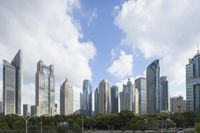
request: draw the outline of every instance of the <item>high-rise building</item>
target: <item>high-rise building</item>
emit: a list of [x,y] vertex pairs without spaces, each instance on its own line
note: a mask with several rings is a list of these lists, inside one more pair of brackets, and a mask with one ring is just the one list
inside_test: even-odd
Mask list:
[[83,92],[80,97],[80,101],[81,109],[85,115],[92,115],[92,86],[90,80],[84,80],[83,83]]
[[0,102],[0,114],[3,113],[3,102]]
[[186,102],[183,98],[182,96],[177,96],[179,97],[174,97],[170,98],[170,106],[171,112],[175,113],[179,112],[183,112],[186,111]]
[[118,113],[118,86],[112,86],[111,89],[111,113]]
[[60,91],[60,114],[63,115],[68,115],[73,114],[73,90],[72,85],[68,82],[67,78],[61,86]]
[[120,111],[124,110],[128,110],[134,112],[135,110],[135,100],[134,102],[135,96],[135,88],[131,81],[130,82],[130,78],[129,77],[127,84],[125,84],[127,85],[123,84],[123,90],[120,94]]
[[28,116],[28,104],[23,104],[23,116]]
[[198,50],[196,55],[191,59],[189,59],[189,63],[186,66],[186,109],[192,111],[199,112],[200,114],[200,54],[199,50]]
[[23,81],[22,78],[22,52],[23,51],[19,50],[14,58],[10,64],[7,60],[3,60],[3,111],[5,115],[10,114],[21,114],[21,99],[22,81]]
[[95,99],[94,103],[95,105],[95,114],[98,114],[99,113],[98,109],[99,103],[99,92],[97,87],[95,91],[95,97],[94,95]]
[[168,101],[169,101],[168,97],[169,99],[168,94],[168,81],[166,76],[162,76],[160,79],[161,84],[160,85],[160,96],[161,94],[160,99],[161,99],[160,102],[160,110],[163,111],[169,111],[168,106]]
[[97,113],[104,114],[111,114],[111,94],[110,85],[108,81],[106,80],[102,80],[99,85],[99,93],[98,106],[99,104],[98,110],[99,112]]
[[140,111],[138,111],[140,115],[148,114],[147,113],[147,97],[146,82],[146,78],[142,77],[138,78],[135,80],[135,86],[138,90],[138,110]]
[[160,111],[160,71],[159,60],[156,60],[152,62],[147,68],[146,75],[147,73],[146,77],[147,93],[147,113],[151,114],[155,113],[159,113]]
[[32,105],[30,111],[31,109],[31,116],[33,116],[37,114],[37,110],[35,105]]
[[55,115],[55,84],[54,69],[53,65],[48,66],[42,63],[44,62],[40,60],[37,64],[37,71],[35,75],[35,79],[36,93],[36,102],[37,114],[38,116],[47,114],[52,116]]

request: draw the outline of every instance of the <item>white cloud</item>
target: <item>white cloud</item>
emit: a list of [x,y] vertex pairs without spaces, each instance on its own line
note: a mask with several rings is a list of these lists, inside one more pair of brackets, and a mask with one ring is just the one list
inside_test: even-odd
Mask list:
[[87,25],[90,26],[90,24],[94,21],[95,17],[96,19],[98,15],[97,12],[98,11],[97,8],[94,8],[89,16]]
[[[92,72],[89,63],[94,57],[96,53],[96,50],[92,42],[88,40],[89,41],[83,42],[79,41],[82,36],[79,30],[78,24],[71,15],[71,12],[76,8],[80,6],[78,0],[61,0],[57,1],[51,0],[42,0],[44,1],[36,0],[23,1],[17,0],[14,1],[8,0],[6,1],[1,1],[0,4],[0,60],[5,59],[9,61],[13,58],[16,53],[18,49],[22,49],[23,53],[24,81],[24,88],[23,97],[24,101],[29,101],[30,104],[34,103],[34,98],[34,93],[30,93],[35,91],[34,83],[35,81],[36,64],[41,58],[46,65],[53,64],[55,69],[56,89],[56,101],[58,101],[59,93],[60,86],[65,79],[67,77],[73,86],[76,86],[76,88],[81,88],[83,79],[92,79]],[[2,65],[0,65],[0,69],[2,70]],[[0,74],[2,77],[2,72]]]
[[127,54],[123,51],[121,51],[118,59],[114,60],[110,67],[108,69],[107,67],[107,72],[108,72],[112,75],[113,75],[117,78],[122,79],[126,76],[130,76],[132,74],[133,68],[133,56],[131,54]]
[[[196,47],[200,37],[200,18],[196,16],[200,13],[200,6],[199,8],[200,1],[196,0],[192,1],[184,0],[156,0],[152,1],[146,0],[128,0],[123,2],[121,6],[115,8],[116,13],[115,19],[115,23],[124,34],[124,39],[123,37],[122,43],[132,48],[134,52],[139,51],[143,54],[145,58],[153,57],[154,58],[161,58],[161,73],[168,76],[172,93],[173,95],[178,89],[173,87],[177,86],[184,86],[185,82],[185,66],[187,63],[189,58],[193,57],[196,51]],[[186,91],[183,87],[181,91]]]

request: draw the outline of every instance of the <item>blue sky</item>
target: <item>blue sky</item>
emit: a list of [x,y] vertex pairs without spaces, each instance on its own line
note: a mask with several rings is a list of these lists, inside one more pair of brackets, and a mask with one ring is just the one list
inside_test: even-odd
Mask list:
[[[74,88],[74,100],[76,105],[75,109],[78,109],[79,99],[79,94],[82,88],[82,83],[84,79],[92,80],[94,90],[102,79],[110,80],[111,85],[123,83],[130,77],[145,76],[145,68],[155,59],[160,59],[161,75],[167,75],[169,83],[170,96],[185,95],[185,66],[188,62],[188,59],[195,55],[200,36],[200,18],[196,16],[200,13],[199,1],[195,0],[191,2],[187,0],[154,0],[153,2],[148,0],[81,0],[61,0],[57,1],[53,0],[32,0],[28,1],[12,0],[0,1],[0,60],[6,59],[10,62],[20,48],[23,52],[23,68],[24,72],[23,101],[31,105],[35,103],[35,75],[37,62],[42,59],[46,65],[53,64],[55,69],[56,98],[56,102],[59,103],[59,92],[60,86],[67,77]],[[2,91],[2,72],[0,72],[0,88]],[[0,68],[2,71],[2,64]]]

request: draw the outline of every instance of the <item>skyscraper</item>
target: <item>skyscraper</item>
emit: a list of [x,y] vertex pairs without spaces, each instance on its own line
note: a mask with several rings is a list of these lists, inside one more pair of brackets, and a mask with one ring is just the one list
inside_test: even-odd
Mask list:
[[189,64],[186,65],[186,109],[192,111],[199,112],[200,114],[200,54],[199,49],[197,53],[192,59],[189,59]]
[[161,84],[160,85],[160,96],[161,94],[160,99],[161,99],[160,102],[160,106],[161,104],[160,109],[162,111],[169,111],[168,108],[168,99],[169,101],[168,97],[169,99],[168,94],[168,81],[166,76],[162,76],[160,79]]
[[97,87],[95,90],[95,97],[94,95],[95,99],[94,103],[95,105],[95,114],[98,114],[99,113],[98,109],[99,103],[99,92]]
[[138,102],[139,114],[142,115],[146,114],[147,112],[147,97],[146,82],[146,78],[142,77],[141,77],[135,80],[135,86],[138,90],[138,98],[139,96]]
[[98,105],[99,105],[98,110],[99,112],[97,113],[104,114],[111,114],[111,94],[110,85],[107,80],[102,80],[99,85],[99,94]]
[[37,71],[35,75],[35,79],[36,93],[36,102],[37,114],[38,116],[46,114],[48,114],[52,116],[55,115],[55,84],[54,69],[53,65],[48,66],[42,63],[44,62],[40,60],[37,64]]
[[146,74],[147,81],[147,85],[146,83],[147,87],[147,113],[151,114],[155,113],[159,113],[160,111],[160,71],[159,60],[157,60],[153,61],[147,68],[147,72],[146,70],[147,76]]
[[90,80],[84,80],[83,83],[83,92],[80,97],[81,101],[80,104],[81,102],[81,110],[83,110],[84,114],[87,115],[92,115],[92,86]]
[[135,96],[135,88],[131,81],[130,82],[130,78],[129,77],[127,84],[125,84],[127,85],[123,84],[123,90],[120,94],[120,111],[125,110],[133,111],[134,113],[135,109],[135,100],[134,102]]
[[174,97],[170,98],[170,106],[171,112],[175,113],[178,112],[182,112],[186,111],[186,102],[183,98],[182,96],[177,96],[179,97]]
[[60,114],[63,115],[68,115],[73,114],[73,90],[72,85],[68,82],[67,78],[61,86],[60,91]]
[[21,114],[21,99],[22,81],[23,81],[22,78],[23,78],[22,73],[22,52],[23,51],[19,50],[14,58],[10,64],[7,60],[3,60],[3,111],[5,114],[5,115],[14,113]]
[[28,116],[28,104],[23,104],[23,116]]
[[111,89],[111,113],[118,113],[118,87],[116,86],[112,86]]

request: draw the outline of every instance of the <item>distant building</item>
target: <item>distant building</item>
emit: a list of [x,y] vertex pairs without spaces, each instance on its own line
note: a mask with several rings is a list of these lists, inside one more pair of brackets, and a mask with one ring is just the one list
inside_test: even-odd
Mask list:
[[169,101],[168,97],[169,99],[168,94],[168,81],[166,76],[162,76],[160,79],[161,84],[160,87],[160,91],[161,97],[160,95],[161,102],[160,100],[161,107],[160,105],[161,109],[159,110],[164,111],[169,111],[168,106],[168,99]]
[[36,102],[37,114],[38,116],[48,114],[52,116],[55,115],[55,84],[54,69],[53,65],[50,65],[48,66],[42,63],[44,62],[40,60],[37,64],[37,71],[35,75],[35,79],[36,93]]
[[55,110],[54,111],[55,113],[53,114],[57,114],[58,106],[56,102],[55,104],[55,109],[54,107]]
[[120,94],[120,111],[127,110],[134,112],[135,112],[135,100],[134,102],[135,96],[135,88],[131,81],[130,82],[130,78],[129,77],[127,84],[126,85],[124,84],[123,86],[123,90]]
[[3,113],[3,102],[0,102],[0,114]]
[[191,59],[189,59],[189,63],[186,66],[186,109],[191,111],[198,112],[200,113],[200,54],[199,50],[198,50],[196,55]]
[[146,83],[147,87],[147,112],[148,114],[159,113],[160,111],[160,69],[159,60],[156,60],[152,62],[147,68],[146,74],[148,75],[146,75],[147,85]]
[[30,111],[31,109],[31,116],[36,115],[37,114],[37,110],[35,105],[32,105]]
[[92,113],[92,86],[90,80],[84,80],[83,83],[83,93],[80,94],[80,106],[82,111],[83,109],[86,114],[84,115],[90,115],[91,117]]
[[22,52],[23,51],[19,50],[14,58],[10,64],[7,60],[3,60],[3,111],[5,115],[10,114],[21,114],[21,93],[23,81],[22,78],[23,78],[22,71]]
[[175,113],[179,112],[183,112],[186,111],[186,101],[182,98],[184,97],[180,96],[178,97],[174,97],[170,98],[170,106],[171,112]]
[[98,96],[99,94],[98,99],[98,105],[99,105],[98,109],[98,113],[101,114],[111,114],[111,91],[109,82],[106,80],[102,80],[99,85],[99,88],[98,92],[99,90],[98,94],[99,92]]
[[111,113],[118,113],[118,87],[116,86],[112,86],[111,89]]
[[60,114],[63,115],[69,115],[73,114],[73,90],[72,86],[67,79],[66,79],[62,85],[61,84],[60,93]]
[[147,114],[147,97],[146,82],[146,78],[142,77],[141,77],[135,80],[135,86],[138,90],[138,96],[139,94],[138,98],[139,96],[138,102],[138,106],[139,114],[142,115]]
[[95,114],[98,114],[99,113],[98,109],[99,103],[99,92],[97,87],[95,90],[95,94],[94,99],[95,97],[94,101],[95,100],[94,102],[95,106]]
[[23,104],[23,116],[28,116],[28,104]]
[[139,93],[137,88],[135,88],[134,101],[134,113],[139,114]]

